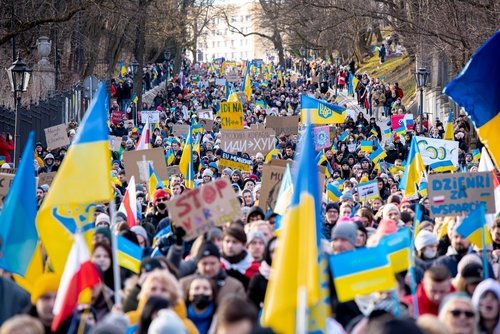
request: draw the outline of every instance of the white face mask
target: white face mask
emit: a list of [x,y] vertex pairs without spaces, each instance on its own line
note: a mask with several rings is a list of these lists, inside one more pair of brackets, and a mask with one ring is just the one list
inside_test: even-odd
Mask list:
[[423,253],[424,257],[428,259],[432,259],[436,257],[437,253],[437,251],[432,249],[425,249]]

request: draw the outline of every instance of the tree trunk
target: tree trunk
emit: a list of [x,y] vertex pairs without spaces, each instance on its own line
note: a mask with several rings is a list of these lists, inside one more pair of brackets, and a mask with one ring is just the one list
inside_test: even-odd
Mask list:
[[[138,63],[138,67],[137,71],[134,76],[134,85],[133,90],[138,99],[136,106],[136,111],[141,110],[142,108],[142,83],[144,62],[145,40],[145,21],[146,20],[142,19],[137,20],[136,33],[136,37],[134,50],[134,54],[136,59]],[[146,0],[138,0],[138,13],[144,13],[146,9]]]

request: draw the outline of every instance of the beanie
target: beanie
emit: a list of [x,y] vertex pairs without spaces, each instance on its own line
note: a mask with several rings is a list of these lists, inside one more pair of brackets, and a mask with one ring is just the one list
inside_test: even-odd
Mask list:
[[52,273],[44,273],[34,282],[33,289],[31,293],[31,302],[34,306],[38,300],[42,296],[46,293],[51,292],[57,292],[59,286],[60,278],[58,274]]
[[397,230],[397,225],[395,221],[390,219],[382,219],[378,227],[377,228],[377,233],[379,236],[383,236],[391,234],[396,232]]
[[257,230],[255,230],[250,232],[249,231],[247,238],[247,245],[251,243],[254,240],[260,240],[265,244],[266,244],[266,240],[264,235],[261,231]]
[[337,223],[336,226],[332,229],[331,236],[331,240],[337,239],[338,238],[343,239],[347,241],[353,245],[355,245],[357,236],[357,225],[351,222],[345,222],[343,223]]
[[335,203],[329,203],[326,205],[325,212],[328,212],[329,210],[334,209],[337,211],[337,214],[340,210],[339,205]]
[[393,210],[400,212],[399,207],[394,204],[391,203],[387,204],[383,207],[382,216],[384,219],[388,219],[389,217],[389,212]]
[[231,168],[228,167],[223,170],[223,174],[230,176],[231,176],[232,172],[233,172]]
[[415,247],[417,251],[421,251],[424,247],[429,246],[436,245],[438,244],[438,240],[436,236],[431,232],[426,230],[421,230],[417,235],[415,239]]
[[234,238],[244,244],[248,243],[247,242],[247,237],[245,232],[241,228],[233,227],[228,227],[224,232],[224,236],[230,236]]
[[204,177],[206,176],[213,177],[213,172],[209,169],[205,169],[203,172],[202,176]]
[[160,198],[166,198],[168,199],[170,197],[168,193],[165,190],[161,189],[157,189],[155,192],[153,197],[155,202]]
[[136,225],[130,228],[130,230],[136,234],[136,235],[141,236],[146,240],[146,243],[148,243],[148,235],[146,231],[143,226],[138,225]]
[[202,259],[209,256],[213,256],[219,259],[220,259],[220,254],[219,250],[216,245],[211,242],[207,241],[206,241],[201,244],[196,257],[196,262],[198,262]]
[[95,230],[94,234],[101,234],[105,237],[111,242],[111,232],[109,228],[110,227],[101,226],[103,227],[97,227]]
[[99,213],[101,214],[98,214],[95,221],[95,225],[99,225],[99,223],[106,223],[109,227],[110,223],[110,219],[108,215],[104,213]]

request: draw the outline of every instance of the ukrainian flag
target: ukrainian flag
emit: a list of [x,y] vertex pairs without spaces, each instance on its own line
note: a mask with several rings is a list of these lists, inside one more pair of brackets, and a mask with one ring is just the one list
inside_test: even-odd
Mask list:
[[170,147],[166,152],[165,157],[167,165],[168,166],[172,165],[175,159],[175,155],[172,149]]
[[395,132],[398,136],[402,136],[406,133],[406,129],[404,125],[402,126],[398,127],[400,128],[395,129]]
[[445,161],[441,161],[430,164],[430,166],[429,167],[436,172],[447,172],[456,171],[456,168],[451,161],[452,160],[443,160]]
[[416,138],[414,136],[411,143],[410,150],[407,161],[406,168],[404,172],[400,183],[400,187],[404,192],[406,199],[417,194],[416,184],[419,184],[422,174],[426,170],[420,153],[417,144]]
[[425,197],[428,196],[428,181],[424,178],[422,179],[421,180],[419,186],[418,193],[421,197]]
[[126,67],[124,62],[122,61],[120,64],[120,76],[126,76],[127,72],[127,67]]
[[443,140],[454,140],[453,118],[453,112],[450,110],[448,114],[448,117],[445,132]]
[[387,253],[386,246],[380,244],[376,247],[364,248],[335,255],[330,257],[330,265],[339,302],[345,302],[354,300],[356,296],[370,294],[374,292],[388,291],[396,288],[396,280]]
[[388,156],[387,155],[386,151],[384,150],[379,146],[375,151],[370,154],[368,158],[373,162],[376,163],[381,160]]
[[333,172],[333,170],[331,166],[329,161],[328,160],[322,148],[315,157],[318,166],[320,166],[321,165],[326,167],[325,176],[328,178],[332,176]]
[[341,141],[345,141],[347,139],[349,135],[347,131],[345,131],[339,136],[338,140]]
[[496,30],[498,31],[478,49],[458,76],[445,87],[444,93],[451,97],[455,102],[464,108],[473,122],[477,130],[479,137],[490,153],[496,165],[500,167],[500,146],[498,143],[500,139],[500,135],[498,130],[500,127],[500,85],[496,82],[500,76],[500,67],[498,61],[498,56],[500,52],[500,30]]
[[[318,178],[318,172],[315,162],[312,126],[308,123],[303,138],[298,161],[295,165],[294,191],[290,205],[284,216],[279,238],[279,246],[276,251],[272,266],[272,274],[270,278],[266,293],[262,317],[263,325],[270,327],[277,333],[288,333],[303,332],[326,333],[326,320],[329,315],[329,303],[328,278],[326,258],[321,251],[320,243],[321,219],[321,201]],[[304,296],[308,322],[305,328],[297,328],[297,314],[299,303],[298,294]]]
[[367,153],[371,153],[373,150],[373,142],[368,140],[363,140],[362,142],[361,140],[360,146],[361,150],[367,152]]
[[277,77],[278,83],[278,87],[280,86],[284,86],[283,75],[281,69],[278,69]]
[[346,114],[346,109],[340,106],[331,104],[321,100],[311,97],[307,95],[303,94],[301,97],[301,119],[305,120],[305,113],[309,113],[312,124],[323,124],[328,125],[334,123],[344,123]]
[[265,162],[268,162],[274,159],[279,159],[281,153],[280,149],[276,148],[275,148],[268,152],[265,158]]
[[491,236],[485,225],[486,223],[485,218],[486,212],[484,205],[480,204],[474,211],[470,212],[468,216],[463,219],[461,223],[456,230],[458,234],[467,239],[479,249],[484,249],[483,245],[485,242],[487,246],[491,246],[492,242]]
[[479,161],[481,157],[481,153],[479,149],[475,149],[471,152],[473,156],[473,160],[475,161]]
[[243,82],[242,90],[245,94],[247,97],[249,102],[251,101],[252,93],[252,88],[250,74],[250,67],[247,63],[246,70],[246,71]]
[[405,228],[397,232],[386,236],[381,239],[380,243],[384,245],[386,248],[390,263],[394,273],[399,273],[407,270],[410,266],[410,260],[411,234],[409,229]]
[[148,164],[149,166],[149,176],[148,185],[149,195],[149,199],[153,199],[154,193],[157,189],[162,189],[165,187],[161,179],[157,173],[154,169],[150,161]]
[[391,136],[391,130],[392,129],[388,128],[384,130],[384,137],[386,138],[390,138]]
[[122,267],[130,270],[137,274],[140,273],[140,268],[142,257],[142,253],[143,251],[141,247],[122,236],[117,236],[118,264]]
[[267,103],[263,100],[256,100],[255,103],[257,105],[264,109],[267,109],[268,107]]
[[339,201],[341,196],[342,196],[342,192],[340,191],[338,187],[337,187],[332,183],[328,183],[326,187],[326,191],[328,200],[331,202],[337,202]]
[[190,125],[187,139],[183,149],[181,159],[179,165],[180,171],[184,177],[185,183],[186,188],[190,189],[194,189],[194,169],[192,155],[193,157],[193,148],[192,129]]
[[[78,230],[84,232],[93,228],[93,203],[100,202],[108,202],[113,199],[113,192],[111,176],[111,156],[109,148],[108,130],[106,124],[108,112],[105,108],[107,96],[105,85],[101,83],[96,94],[82,121],[73,144],[69,147],[66,156],[38,213],[36,223],[40,238],[56,273],[63,273],[65,262],[73,243],[73,234]],[[90,232],[85,236],[91,238]]]
[[372,128],[370,131],[371,134],[375,136],[378,136],[378,130],[377,132],[375,128]]

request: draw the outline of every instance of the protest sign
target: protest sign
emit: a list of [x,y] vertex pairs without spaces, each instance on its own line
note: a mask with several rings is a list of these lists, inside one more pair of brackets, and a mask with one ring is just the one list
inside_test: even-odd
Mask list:
[[474,173],[459,173],[429,174],[428,190],[431,207],[430,209],[431,217],[465,215],[476,209],[482,202],[486,208],[486,213],[495,213],[495,204],[493,179],[490,172],[478,172]]
[[167,178],[163,179],[162,179],[165,184],[165,185],[169,185],[170,179],[172,175],[180,175],[181,173],[179,168],[178,165],[173,165],[175,166],[168,166],[166,167],[167,173]]
[[15,175],[13,174],[0,173],[0,202],[2,202],[3,204],[4,199],[8,192],[13,181]]
[[416,136],[417,144],[424,163],[427,166],[446,161],[451,161],[452,164],[457,167],[458,165],[458,147],[459,143],[456,141],[437,139]]
[[48,173],[40,173],[38,176],[38,185],[41,185],[46,184],[50,186],[52,183],[57,172],[50,172]]
[[317,126],[313,128],[314,138],[315,150],[318,151],[324,148],[330,147],[331,146],[330,137],[330,133],[329,126]]
[[358,192],[360,200],[364,202],[367,201],[380,197],[379,193],[378,184],[376,180],[371,181],[358,184]]
[[251,159],[247,159],[243,157],[236,155],[224,152],[222,152],[221,159],[218,160],[219,167],[220,166],[228,167],[232,169],[237,169],[243,171],[250,171],[252,170],[253,162]]
[[275,147],[276,143],[275,132],[271,129],[249,130],[239,131],[221,129],[221,141],[220,148],[225,152],[231,153],[235,154],[239,152],[243,153],[247,153],[251,156],[259,152],[264,153],[268,152]]
[[111,115],[110,120],[112,124],[116,125],[120,123],[123,119],[124,112],[117,110],[113,110],[111,113]]
[[215,85],[220,86],[225,86],[226,82],[226,79],[224,78],[216,78],[215,81]]
[[198,117],[201,121],[201,119],[206,119],[213,120],[213,110],[211,109],[202,109],[198,111],[197,112]]
[[67,133],[67,128],[66,124],[62,124],[54,126],[44,129],[47,145],[48,148],[54,149],[65,146],[70,144],[70,142]]
[[244,124],[243,123],[243,107],[241,102],[221,102],[220,107],[221,127],[224,129],[229,129],[234,130],[243,129]]
[[265,120],[265,127],[268,128],[274,129],[277,135],[279,136],[282,134],[287,135],[298,134],[299,116],[288,116],[284,117],[276,116],[267,116]]
[[226,80],[229,82],[238,82],[240,79],[240,77],[238,73],[234,71],[229,71],[225,73]]
[[149,119],[149,122],[150,124],[155,123],[159,123],[160,119],[160,112],[157,110],[143,110],[140,112],[141,116],[141,123],[146,123]]
[[184,229],[186,233],[184,240],[191,240],[204,233],[214,226],[220,226],[233,220],[239,217],[241,211],[239,202],[229,180],[225,179],[218,179],[204,185],[199,188],[184,191],[182,194],[167,203],[170,216],[173,222]]
[[140,180],[146,182],[149,180],[149,168],[148,163],[150,162],[162,180],[168,179],[168,175],[163,148],[154,148],[156,149],[151,149],[136,151],[123,151],[123,160],[128,180],[132,176],[134,176],[136,180]]
[[113,136],[109,136],[110,149],[113,151],[118,151],[120,148],[122,141],[122,137]]
[[1,173],[8,174],[15,174],[17,170],[17,168],[1,168],[0,171]]
[[394,130],[395,130],[401,127],[402,126],[406,128],[405,119],[405,115],[403,114],[400,114],[396,115],[392,115],[391,118],[391,129]]
[[413,130],[414,123],[414,119],[413,114],[405,114],[404,117],[405,124],[406,128],[406,130]]
[[189,131],[189,125],[185,124],[174,124],[172,128],[172,132],[174,136],[187,138]]
[[200,119],[199,122],[199,124],[201,124],[204,130],[208,132],[213,131],[213,126],[214,128],[215,121],[210,119]]

